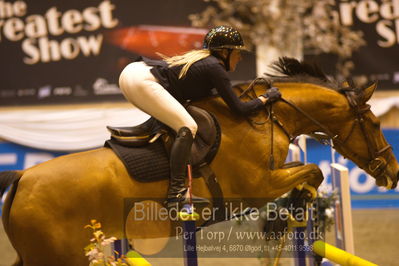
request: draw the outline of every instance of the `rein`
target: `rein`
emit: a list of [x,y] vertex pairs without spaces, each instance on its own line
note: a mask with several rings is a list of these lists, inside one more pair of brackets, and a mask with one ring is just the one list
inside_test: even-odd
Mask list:
[[298,112],[305,116],[305,117],[311,121],[316,125],[321,128],[324,133],[331,139],[334,140],[338,138],[338,135],[333,134],[328,128],[319,122],[307,113],[293,103],[283,98],[282,98],[279,100],[289,105],[290,106]]
[[[349,139],[353,132],[356,124],[359,123],[361,131],[365,139],[370,157],[369,159],[365,158],[357,153],[343,148],[348,156],[348,157],[355,158],[360,161],[366,161],[365,165],[359,166],[363,169],[367,168],[375,177],[383,175],[386,170],[388,163],[382,154],[393,147],[388,144],[381,149],[378,149],[376,144],[371,137],[370,137],[364,124],[364,114],[370,110],[370,105],[367,104],[360,107],[356,99],[355,89],[342,89],[342,91],[346,97],[356,117],[355,121],[353,123],[349,133],[342,141],[339,137],[339,135],[333,133],[329,128],[318,121],[302,109],[290,101],[281,97],[279,101],[285,103],[308,119],[314,124],[320,128],[322,132],[326,134],[328,138],[332,140],[334,144],[341,147],[345,147],[345,143]],[[266,107],[268,114],[268,120],[270,120],[271,131],[270,168],[271,170],[275,170],[274,159],[273,143],[274,139],[274,124],[279,126],[291,142],[295,139],[285,128],[283,125],[274,114],[273,109],[273,102]],[[240,98],[245,95],[246,95],[252,99],[257,97],[254,90],[255,84],[259,81],[264,81],[269,89],[271,85],[269,81],[263,78],[258,78],[252,81],[246,90],[242,91]],[[258,124],[264,124],[267,120],[265,122],[261,123],[250,120],[250,123]],[[252,92],[253,96],[249,95],[249,92]],[[336,146],[329,144],[334,148]]]

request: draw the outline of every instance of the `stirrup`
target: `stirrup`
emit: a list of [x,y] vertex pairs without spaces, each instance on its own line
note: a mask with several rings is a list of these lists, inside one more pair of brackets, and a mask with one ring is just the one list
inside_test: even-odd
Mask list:
[[[178,193],[175,197],[171,198],[168,198],[164,203],[164,205],[168,208],[177,207],[181,208],[182,207],[186,204],[190,204],[189,190],[190,189],[186,188],[185,189]],[[210,205],[210,201],[208,199],[192,195],[191,201],[193,205],[199,206],[203,206]]]

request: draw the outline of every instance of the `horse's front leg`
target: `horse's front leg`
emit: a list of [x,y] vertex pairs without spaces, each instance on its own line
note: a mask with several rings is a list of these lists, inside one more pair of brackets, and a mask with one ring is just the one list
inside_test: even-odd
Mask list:
[[296,188],[300,187],[305,183],[305,189],[311,194],[311,198],[316,198],[316,191],[322,182],[324,178],[321,171],[316,164],[309,164],[283,169],[278,169],[271,171],[271,174],[268,183],[267,191],[270,193],[272,198],[276,198]]
[[[307,209],[307,204],[313,201],[316,197],[317,193],[316,194],[317,189],[323,180],[323,176],[321,171],[316,164],[308,164],[289,168],[273,170],[270,177],[269,182],[268,191],[274,193],[271,197],[277,198],[288,192],[291,192],[283,207],[288,208],[291,210],[299,211],[303,211]],[[288,220],[274,219],[268,219],[264,225],[264,231],[269,234],[272,232],[282,232],[288,227]],[[296,225],[306,223],[305,216],[302,216],[299,220],[298,217],[290,216],[294,219],[290,219],[291,225],[298,224]]]

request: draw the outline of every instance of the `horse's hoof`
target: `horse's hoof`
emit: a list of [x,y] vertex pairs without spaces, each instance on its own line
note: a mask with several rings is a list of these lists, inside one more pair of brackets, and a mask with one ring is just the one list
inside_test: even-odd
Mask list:
[[303,189],[305,189],[309,192],[308,194],[309,198],[313,200],[316,199],[317,195],[317,190],[312,186],[305,183],[304,185],[303,183]]

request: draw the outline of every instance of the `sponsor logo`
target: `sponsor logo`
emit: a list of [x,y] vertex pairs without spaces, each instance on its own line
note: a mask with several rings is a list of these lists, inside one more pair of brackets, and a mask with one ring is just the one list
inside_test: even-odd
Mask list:
[[40,87],[38,91],[38,98],[41,99],[48,97],[51,95],[51,90],[52,90],[51,86],[47,85],[47,86]]
[[36,89],[32,88],[27,88],[29,89],[20,89],[17,91],[17,95],[18,97],[31,96],[35,96],[36,94]]
[[96,95],[110,95],[121,94],[121,92],[119,88],[116,84],[109,84],[107,80],[102,78],[99,78],[94,82],[93,87],[95,96]]
[[1,90],[0,93],[0,97],[2,98],[6,98],[15,97],[16,95],[16,91],[14,90]]
[[393,82],[394,84],[399,83],[399,72],[394,72],[393,75]]
[[55,87],[53,91],[53,95],[58,96],[68,96],[72,94],[72,88],[70,87]]
[[86,96],[90,93],[89,92],[86,88],[85,90],[81,85],[76,85],[73,91],[73,95],[76,96],[80,97],[82,96]]

